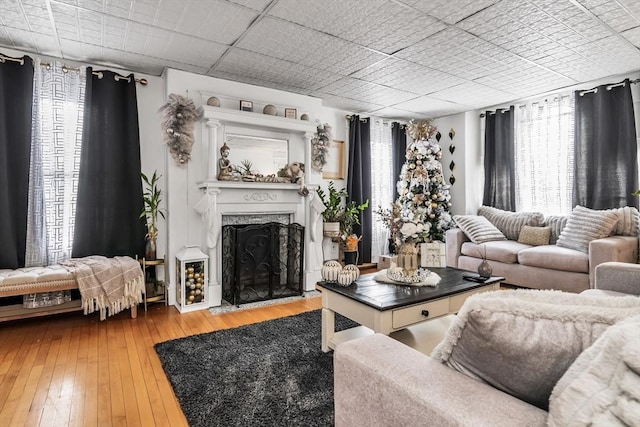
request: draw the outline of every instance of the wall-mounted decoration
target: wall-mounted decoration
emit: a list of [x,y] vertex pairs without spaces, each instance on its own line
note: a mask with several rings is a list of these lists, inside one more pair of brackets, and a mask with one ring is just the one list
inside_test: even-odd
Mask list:
[[331,127],[326,123],[317,125],[317,132],[311,140],[312,145],[311,162],[312,169],[318,172],[322,172],[323,168],[326,164],[330,146],[330,142],[332,138],[331,133]]
[[252,112],[253,110],[253,102],[251,101],[241,100],[240,103],[240,109],[241,111],[245,111]]
[[333,140],[329,146],[328,162],[325,166],[322,175],[322,179],[345,179],[345,151],[344,147],[345,145],[344,141]]
[[435,135],[435,137],[437,141],[438,142],[439,142],[441,138],[441,134],[438,130]]
[[[452,155],[453,154],[455,150],[455,146],[453,143],[453,139],[455,135],[455,129],[451,128],[448,134],[449,137],[451,141],[451,143],[449,146],[449,151]],[[449,178],[449,181],[452,186],[455,182],[455,177],[452,172]],[[449,166],[450,170],[453,171],[455,167],[455,162],[452,160]]]
[[297,117],[297,110],[292,108],[285,108],[285,117],[288,118],[296,119]]
[[165,142],[169,147],[171,155],[180,165],[188,162],[194,141],[193,134],[195,123],[202,115],[202,109],[196,107],[191,99],[175,94],[170,94],[168,98],[168,102],[160,108],[159,112],[163,114],[161,125],[163,132]]

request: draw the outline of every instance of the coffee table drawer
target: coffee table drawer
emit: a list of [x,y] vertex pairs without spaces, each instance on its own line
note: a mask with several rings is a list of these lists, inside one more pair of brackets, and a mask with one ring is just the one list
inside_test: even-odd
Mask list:
[[408,307],[397,309],[392,312],[392,327],[395,329],[402,328],[429,319],[441,316],[449,313],[449,302],[447,298],[428,302]]

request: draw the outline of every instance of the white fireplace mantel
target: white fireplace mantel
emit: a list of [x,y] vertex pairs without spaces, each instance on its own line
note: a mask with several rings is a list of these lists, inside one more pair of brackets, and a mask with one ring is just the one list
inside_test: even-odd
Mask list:
[[[310,165],[311,147],[311,139],[316,131],[316,126],[311,122],[256,113],[209,106],[203,106],[206,129],[202,134],[203,143],[209,145],[208,177],[196,183],[204,195],[194,208],[201,216],[207,232],[206,243],[209,253],[209,306],[221,305],[221,279],[222,275],[221,250],[221,231],[224,216],[260,215],[279,214],[287,215],[291,220],[305,227],[305,290],[312,290],[319,279],[322,265],[321,231],[320,213],[315,202],[317,185],[313,184],[321,179],[316,172],[306,170],[305,185],[310,193],[305,197],[299,193],[300,185],[287,183],[224,181],[217,180],[217,162],[227,126],[250,129],[254,131],[277,132],[290,135],[290,144],[296,144],[298,156],[303,156],[305,164]],[[300,161],[299,157],[288,161]]]

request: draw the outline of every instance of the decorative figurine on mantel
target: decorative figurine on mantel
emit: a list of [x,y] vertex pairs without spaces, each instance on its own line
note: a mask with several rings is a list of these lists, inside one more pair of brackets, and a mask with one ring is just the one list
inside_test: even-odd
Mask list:
[[221,156],[218,161],[218,175],[217,179],[221,181],[238,181],[240,178],[234,174],[232,165],[229,159],[228,160],[230,149],[225,142],[220,149]]

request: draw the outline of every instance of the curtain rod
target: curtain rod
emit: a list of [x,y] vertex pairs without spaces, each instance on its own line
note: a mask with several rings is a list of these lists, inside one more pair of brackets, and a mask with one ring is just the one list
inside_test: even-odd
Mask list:
[[20,65],[24,65],[24,59],[22,58],[18,59],[5,56],[1,54],[0,55],[0,62],[10,61],[19,63]]
[[[66,72],[73,71],[79,72],[80,68],[69,67],[66,64],[62,66],[62,71],[66,73]],[[116,81],[123,80],[130,81],[130,77],[122,77],[115,73],[114,78]],[[148,84],[148,80],[144,79],[135,79],[136,82],[144,86]],[[93,72],[91,74],[98,76],[99,80],[103,78],[103,72],[101,71]],[[45,66],[48,70],[51,66],[52,64],[43,62],[40,66]]]
[[[350,120],[354,117],[351,115],[347,115],[345,116],[346,120]],[[369,119],[363,118],[358,119],[362,122],[365,122]]]
[[[619,83],[613,84],[607,86],[607,90],[609,90],[615,87],[622,86],[626,83],[624,81]],[[594,89],[586,90],[578,93],[581,96],[585,95],[584,94],[597,92],[597,88],[592,88]],[[640,83],[640,78],[633,80],[630,81],[630,84],[635,84]],[[479,115],[480,118],[484,118],[486,116],[484,112]],[[563,95],[559,95],[560,97],[564,97]],[[519,105],[519,107],[523,107],[523,105]],[[537,102],[535,102],[531,104],[535,104]],[[495,112],[494,112],[490,114],[495,114]],[[500,110],[502,109],[497,109]]]
[[[596,93],[598,89],[597,87],[595,88],[579,92],[579,95],[582,96],[589,93]],[[606,86],[606,89],[609,90],[615,87],[624,86],[625,82],[624,81],[619,83],[613,84]],[[640,78],[638,79],[632,80],[631,79],[630,84],[635,84],[639,82],[640,82]]]

